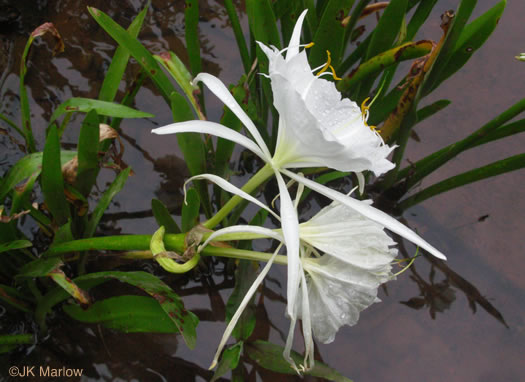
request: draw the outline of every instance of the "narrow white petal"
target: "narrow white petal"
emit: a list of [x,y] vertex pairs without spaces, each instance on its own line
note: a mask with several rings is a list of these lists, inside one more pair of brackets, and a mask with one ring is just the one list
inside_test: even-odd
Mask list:
[[301,268],[301,290],[302,294],[301,307],[301,312],[303,331],[303,335],[305,344],[304,365],[308,371],[310,369],[314,366],[314,345],[312,333],[312,326],[310,310],[310,304],[309,300],[307,283],[303,269]]
[[365,179],[363,174],[361,173],[363,172],[356,172],[355,174],[358,180],[359,190],[359,194],[362,195],[364,191],[365,183]]
[[306,8],[301,14],[297,20],[289,43],[289,47],[286,56],[286,61],[288,61],[293,57],[299,53],[299,49],[301,33],[302,25],[305,17],[308,10]]
[[208,73],[200,73],[195,78],[193,82],[196,83],[200,81],[204,83],[209,89],[215,95],[232,111],[248,130],[252,135],[262,151],[267,157],[271,157],[270,153],[262,137],[253,122],[240,106],[220,79]]
[[212,174],[201,174],[192,177],[185,182],[185,184],[191,181],[201,179],[205,179],[210,181],[216,184],[223,189],[228,192],[239,196],[249,201],[266,210],[271,214],[277,219],[280,220],[280,216],[270,209],[270,208],[260,201],[247,193],[241,189],[235,186],[231,183],[220,177]]
[[295,318],[295,305],[300,281],[299,236],[299,227],[297,214],[283,178],[279,172],[275,172],[279,188],[281,205],[281,222],[283,234],[287,249],[288,270],[287,287],[287,297],[288,303],[287,308],[287,312],[291,319]]
[[252,140],[233,130],[214,122],[194,120],[193,121],[189,121],[171,124],[158,128],[152,130],[152,133],[160,135],[181,133],[186,132],[191,132],[209,134],[217,136],[237,143],[250,150],[266,162],[270,160],[270,157],[264,154],[258,146]]
[[446,260],[445,255],[425,241],[421,237],[401,223],[387,214],[361,201],[354,199],[320,184],[287,170],[282,170],[283,173],[319,193],[331,199],[339,202],[358,212],[368,218],[382,225],[388,229],[411,241],[418,246],[424,249],[436,257],[440,259]]
[[291,356],[291,348],[292,348],[295,329],[297,318],[294,316],[295,317],[291,318],[289,331],[288,333],[286,342],[285,347],[283,352],[283,356],[284,358],[299,375],[300,373],[292,357]]
[[273,255],[260,273],[255,280],[252,285],[247,292],[237,310],[231,319],[224,333],[211,365],[209,369],[213,369],[216,365],[221,352],[225,345],[235,326],[241,315],[264,278],[270,269],[273,262],[282,245],[279,245]]
[[216,239],[221,236],[233,233],[253,233],[257,235],[261,235],[263,237],[272,238],[282,242],[284,242],[284,238],[277,232],[267,228],[258,226],[248,225],[237,225],[220,229],[212,233],[203,244],[199,247],[199,251],[205,247],[212,241]]

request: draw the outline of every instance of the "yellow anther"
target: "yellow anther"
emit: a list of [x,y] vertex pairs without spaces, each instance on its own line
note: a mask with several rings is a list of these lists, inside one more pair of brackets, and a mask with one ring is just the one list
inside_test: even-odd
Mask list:
[[319,76],[327,70],[331,65],[331,55],[329,51],[328,50],[326,51],[327,55],[327,61],[325,65],[323,67],[317,74],[317,76]]
[[314,46],[314,42],[312,42],[304,46],[306,48],[310,48]]
[[366,104],[370,98],[371,97],[367,97],[362,103],[361,106],[361,110],[363,115],[369,110],[370,106],[366,105]]
[[362,102],[361,107],[361,108],[363,120],[366,126],[367,126],[373,131],[379,132],[381,131],[376,129],[378,128],[375,126],[371,126],[367,124],[368,114],[370,107],[370,105],[366,105],[366,104],[370,98],[371,97],[368,97]]
[[331,64],[331,55],[330,51],[326,50],[327,56],[327,61],[325,65],[323,67],[317,74],[318,77],[328,69],[330,69],[335,80],[342,80],[336,74],[335,70]]

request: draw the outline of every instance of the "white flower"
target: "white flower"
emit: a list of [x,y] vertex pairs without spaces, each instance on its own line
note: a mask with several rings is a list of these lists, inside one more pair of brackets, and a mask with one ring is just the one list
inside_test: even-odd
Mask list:
[[[391,265],[398,251],[391,247],[396,244],[384,231],[382,226],[366,218],[343,205],[333,202],[299,227],[301,245],[300,250],[299,276],[297,280],[297,292],[293,305],[294,309],[284,353],[285,357],[298,372],[303,368],[308,369],[313,367],[314,344],[313,337],[324,343],[332,343],[339,328],[344,325],[353,325],[357,323],[360,312],[375,302],[379,302],[377,295],[380,284],[395,278],[391,271]],[[206,246],[211,240],[219,240],[226,235],[237,232],[250,233],[256,237],[269,237],[283,242],[284,239],[278,230],[249,226],[236,226],[222,229],[211,235],[202,246]],[[244,298],[223,336],[214,360],[216,362],[220,353],[243,310],[252,297],[275,258],[276,251]],[[303,323],[302,328],[305,345],[305,354],[304,365],[297,367],[290,356],[297,319],[301,319]],[[324,252],[322,256],[318,251]]]
[[[211,134],[233,141],[251,150],[271,167],[276,177],[279,188],[281,204],[280,211],[283,238],[286,245],[288,258],[287,313],[294,323],[298,315],[307,316],[305,312],[298,313],[298,292],[302,290],[302,302],[306,299],[306,286],[301,287],[306,281],[300,256],[299,224],[297,215],[282,174],[318,192],[407,239],[439,258],[446,259],[443,254],[397,220],[364,202],[349,197],[288,170],[308,166],[324,166],[340,170],[357,172],[369,170],[379,175],[393,167],[386,157],[393,149],[384,145],[380,137],[366,125],[366,117],[352,101],[342,99],[333,84],[314,75],[299,44],[302,24],[306,11],[300,15],[284,59],[278,51],[262,46],[270,60],[270,73],[275,106],[280,114],[276,153],[272,156],[257,128],[219,79],[207,73],[200,73],[193,82],[203,82],[240,120],[252,136],[253,140],[222,125],[207,121],[190,121],[173,124],[152,130],[156,134],[166,134],[188,132]],[[370,271],[381,261],[381,254],[376,253],[359,265],[362,256],[354,254],[351,265]],[[215,181],[210,174],[199,176]],[[310,304],[302,304],[300,309],[306,309]]]
[[[393,164],[386,158],[394,148],[385,145],[381,137],[366,124],[366,113],[363,113],[356,103],[347,99],[342,99],[333,82],[328,81],[314,74],[308,63],[305,50],[299,50],[301,29],[306,12],[305,10],[298,19],[288,48],[281,51],[275,48],[269,48],[260,42],[259,45],[269,59],[269,71],[275,107],[279,113],[279,126],[276,150],[273,157],[274,164],[283,168],[315,167],[324,166],[343,171],[361,172],[367,170],[372,171],[378,176],[393,168]],[[286,58],[281,54],[286,50]]]
[[[366,218],[338,202],[333,202],[318,213],[308,221],[300,225],[301,253],[301,266],[304,272],[296,299],[296,309],[297,317],[303,320],[303,336],[305,340],[305,356],[304,365],[307,369],[313,367],[313,356],[314,346],[311,332],[319,342],[328,343],[333,341],[339,328],[344,325],[356,325],[360,312],[375,302],[379,302],[377,295],[380,284],[395,278],[391,271],[391,265],[398,251],[391,247],[396,244],[384,231],[382,226]],[[292,320],[284,354],[291,362],[290,354],[295,324]],[[320,257],[318,250],[325,252]]]

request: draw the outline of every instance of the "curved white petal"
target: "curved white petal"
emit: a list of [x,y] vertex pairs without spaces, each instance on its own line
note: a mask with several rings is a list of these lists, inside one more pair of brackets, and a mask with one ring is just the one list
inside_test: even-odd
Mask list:
[[270,269],[273,262],[282,245],[279,246],[261,272],[257,277],[247,292],[237,310],[231,319],[224,333],[217,350],[211,365],[209,369],[213,369],[216,365],[221,352],[225,345],[234,328],[242,313],[246,307],[259,286],[262,281]]
[[299,53],[299,49],[300,41],[302,26],[305,17],[308,10],[306,8],[301,14],[297,20],[289,43],[289,47],[286,54],[286,60],[289,60]]
[[368,218],[382,225],[388,229],[411,241],[418,246],[424,249],[439,259],[446,260],[445,255],[425,241],[421,237],[401,223],[387,214],[361,201],[354,199],[320,184],[287,170],[282,170],[282,172],[291,178],[317,192],[324,195],[329,198],[347,206]]
[[277,232],[267,228],[258,226],[248,225],[237,225],[223,228],[213,232],[201,246],[199,246],[199,251],[205,247],[212,241],[217,239],[218,237],[233,233],[251,233],[267,238],[272,238],[284,243],[284,237]]
[[325,207],[305,223],[300,224],[300,237],[302,241],[314,247],[328,255],[333,256],[346,263],[369,272],[380,273],[390,269],[390,264],[397,254],[397,250],[389,248],[397,244],[383,231],[383,226],[369,219],[352,209],[338,202],[332,202],[329,206]]
[[287,250],[288,269],[287,274],[287,297],[288,303],[287,308],[287,312],[292,320],[295,316],[295,306],[300,280],[299,238],[299,230],[298,217],[284,180],[279,172],[275,173],[277,180],[280,194],[281,224]]
[[308,283],[308,294],[310,305],[310,317],[315,338],[324,343],[329,343],[333,341],[339,328],[344,325],[355,325],[358,321],[360,312],[378,300],[377,295],[379,285],[393,278],[390,272],[380,275],[376,275],[348,265],[331,256],[323,256],[318,259],[308,259],[303,262],[304,269],[310,276]]
[[355,174],[358,180],[359,190],[359,194],[362,195],[364,191],[365,183],[365,178],[362,172],[356,172]]
[[228,192],[239,196],[249,201],[266,210],[271,214],[277,219],[280,220],[280,217],[266,205],[247,193],[241,189],[235,186],[231,183],[220,177],[212,174],[201,174],[192,177],[185,182],[185,184],[193,180],[204,179],[208,180],[216,184],[223,189]]
[[302,297],[300,310],[301,314],[303,331],[303,336],[305,344],[304,365],[307,371],[314,367],[314,343],[312,335],[312,323],[311,316],[311,312],[308,288],[306,278],[301,266],[301,293]]
[[283,168],[298,168],[312,166],[325,166],[342,171],[360,172],[371,169],[378,176],[394,167],[387,158],[394,148],[383,144],[382,139],[364,123],[360,109],[355,103],[341,97],[331,82],[314,77],[311,81],[312,85],[303,90],[304,84],[309,78],[298,78],[293,82],[293,76],[300,77],[294,69],[295,74],[276,72],[271,74],[274,104],[280,115],[278,142],[274,156],[274,161]]
[[152,130],[152,133],[160,135],[181,133],[186,132],[191,132],[209,134],[213,135],[238,143],[251,151],[257,155],[266,162],[270,161],[270,157],[264,154],[258,146],[253,141],[233,130],[214,122],[194,120],[183,122],[175,123],[158,128]]
[[204,83],[212,93],[216,95],[237,117],[249,131],[262,151],[267,157],[272,157],[262,137],[253,122],[237,102],[224,84],[216,77],[208,73],[199,73],[192,82],[196,83],[200,81]]

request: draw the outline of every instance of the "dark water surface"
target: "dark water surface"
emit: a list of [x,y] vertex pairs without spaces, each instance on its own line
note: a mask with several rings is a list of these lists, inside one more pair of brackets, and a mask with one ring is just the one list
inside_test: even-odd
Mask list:
[[[364,311],[357,326],[341,328],[333,344],[319,346],[319,355],[326,363],[358,382],[395,381],[525,381],[525,200],[524,195],[525,171],[518,171],[461,188],[431,199],[409,210],[404,216],[408,224],[448,256],[448,263],[419,259],[413,267],[380,291],[381,302]],[[65,52],[55,57],[51,55],[53,45],[50,39],[37,40],[32,52],[27,83],[36,138],[41,144],[47,121],[56,106],[72,96],[96,98],[115,45],[86,12],[87,4],[105,11],[119,23],[126,26],[146,2],[139,0],[116,1],[28,0],[10,1],[1,1],[0,16],[7,18],[0,25],[0,112],[19,121],[18,76],[19,62],[28,34],[45,21],[53,22],[64,38]],[[78,324],[65,318],[37,347],[15,354],[0,371],[0,376],[7,376],[7,367],[15,363],[85,368],[85,380],[100,381],[165,380],[209,380],[212,374],[207,369],[224,328],[225,302],[231,292],[233,280],[218,273],[213,277],[191,280],[165,276],[164,280],[184,296],[186,307],[195,311],[201,319],[196,350],[190,352],[177,336],[140,334],[128,335]],[[413,161],[467,135],[523,97],[525,93],[525,64],[514,59],[515,55],[525,50],[525,2],[510,0],[494,34],[457,75],[442,85],[429,100],[450,99],[453,104],[416,128],[421,142],[410,141],[406,157]],[[155,114],[153,120],[125,120],[121,126],[127,138],[124,160],[132,166],[135,173],[110,209],[113,218],[104,220],[107,233],[152,233],[157,227],[150,213],[150,200],[155,196],[174,208],[180,206],[182,196],[180,187],[187,173],[173,136],[160,138],[150,133],[151,128],[171,122],[171,111],[148,84],[138,95],[134,107]],[[217,75],[227,84],[237,81],[241,67],[233,35],[219,1],[200,1],[202,16],[200,26],[205,70]],[[184,59],[183,1],[154,0],[139,39],[154,53],[172,49]],[[284,317],[286,270],[275,266],[266,285],[264,303],[259,306],[258,321],[271,320],[257,326],[258,336],[282,345],[289,321]],[[469,169],[523,152],[525,136],[518,136],[487,145],[460,156],[426,179],[422,187]],[[456,8],[458,1],[441,0],[419,38],[438,40],[440,36],[439,15],[449,8]],[[22,156],[11,141],[0,134],[0,164],[13,163]],[[211,97],[207,97],[209,120],[219,120],[222,106]],[[62,142],[75,143],[81,118],[76,118],[66,132]],[[495,0],[479,0],[475,16],[496,4]],[[259,380],[294,380],[259,371]],[[100,185],[112,178],[112,173],[102,173]],[[132,68],[126,78],[129,84],[137,70]],[[301,350],[301,339],[298,334],[296,349]]]

